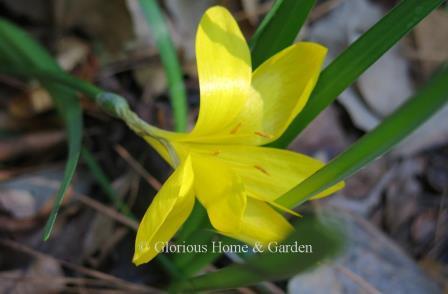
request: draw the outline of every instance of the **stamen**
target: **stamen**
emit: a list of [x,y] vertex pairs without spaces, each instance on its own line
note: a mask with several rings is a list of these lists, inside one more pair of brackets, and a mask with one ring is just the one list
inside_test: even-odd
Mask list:
[[270,139],[274,137],[270,134],[268,134],[263,132],[257,131],[255,132],[254,133],[254,134],[259,136],[264,137]]
[[230,134],[234,134],[237,133],[240,128],[242,124],[241,122],[237,124],[230,132]]
[[265,174],[269,176],[271,175],[262,167],[258,165],[254,165],[254,169],[255,168]]

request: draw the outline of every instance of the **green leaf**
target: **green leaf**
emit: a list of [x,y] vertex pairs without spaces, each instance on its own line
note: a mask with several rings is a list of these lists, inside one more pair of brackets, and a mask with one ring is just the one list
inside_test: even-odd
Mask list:
[[[74,91],[55,83],[41,80],[42,85],[48,90],[65,124],[68,140],[68,157],[62,181],[56,196],[54,205],[44,230],[44,240],[48,239],[49,237],[65,193],[73,177],[79,157],[81,145],[82,133],[82,111],[78,100]],[[44,70],[58,72],[63,72],[54,59],[24,31],[3,19],[0,19],[0,37],[1,41],[0,50],[1,53],[0,64],[11,66],[28,67],[32,69]]]
[[209,224],[207,216],[207,213],[205,209],[199,202],[200,201],[196,201],[192,212],[190,216],[187,220],[182,226],[180,230],[176,233],[176,239],[183,241],[183,240],[187,240],[199,227],[203,226],[203,227],[208,225]]
[[312,252],[305,253],[291,252],[279,253],[271,252],[265,248],[264,254],[258,254],[247,258],[245,263],[231,265],[214,272],[195,277],[177,286],[177,290],[181,289],[186,292],[190,292],[207,291],[243,287],[255,284],[264,281],[285,279],[295,274],[306,271],[315,266],[324,259],[332,257],[341,249],[343,244],[341,230],[334,226],[325,225],[315,217],[311,216],[307,216],[296,223],[294,233],[286,240],[281,244],[293,246],[297,241],[297,245],[311,245]]
[[[197,252],[178,254],[173,255],[173,261],[176,266],[181,270],[184,275],[184,279],[192,276],[205,268],[210,264],[221,256],[221,253],[209,250],[205,252]],[[212,241],[215,241],[219,239],[215,231],[212,226],[208,224],[195,231],[189,238],[185,240],[185,243],[181,242],[174,242],[177,244],[193,244],[196,246],[205,246],[209,247]]]
[[161,57],[162,62],[164,66],[169,88],[174,115],[175,129],[176,131],[181,132],[186,131],[187,125],[187,107],[185,87],[183,81],[182,71],[177,58],[176,52],[165,21],[157,1],[153,0],[140,0],[139,2],[153,35]]
[[278,199],[275,201],[279,204],[288,207],[293,207],[309,199],[314,195],[343,180],[386,152],[394,145],[407,136],[440,109],[448,100],[448,67],[445,67],[415,96],[408,101],[372,131],[364,136],[347,150],[338,156],[322,168]]
[[[220,252],[207,251],[205,252],[196,252],[180,254],[176,254],[172,256],[173,263],[182,271],[184,275],[183,280],[192,276],[206,267],[221,256]],[[200,213],[195,214],[202,217],[200,219],[201,223],[194,227],[195,230],[191,232],[186,236],[181,236],[184,238],[180,238],[177,234],[175,244],[194,244],[198,246],[210,246],[211,242],[222,238],[222,236],[217,236],[215,230],[209,221],[205,209],[199,204],[195,204],[195,209],[200,209]]]
[[289,145],[300,132],[322,111],[329,105],[367,69],[406,34],[432,11],[442,4],[444,0],[404,0],[395,6],[391,11],[337,57],[321,74],[317,84],[309,101],[303,110],[295,119],[284,134],[276,141],[269,145],[273,147],[283,148]]
[[253,69],[257,68],[263,62],[283,49],[289,46],[293,43],[301,28],[306,20],[309,13],[316,1],[314,0],[277,0],[273,5],[271,9],[258,27],[250,42]]
[[127,205],[121,200],[116,192],[112,186],[111,182],[103,170],[89,150],[83,147],[81,151],[81,155],[84,162],[86,164],[94,178],[97,182],[105,194],[109,197],[110,201],[114,204],[115,208],[129,218],[135,220],[136,218],[132,213]]

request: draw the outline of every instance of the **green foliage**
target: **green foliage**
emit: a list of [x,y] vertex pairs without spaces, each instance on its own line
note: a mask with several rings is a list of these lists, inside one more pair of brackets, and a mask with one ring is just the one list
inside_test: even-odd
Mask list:
[[[76,96],[76,92],[57,83],[44,80],[40,80],[41,84],[48,90],[65,124],[68,140],[68,157],[64,172],[64,176],[56,196],[55,202],[44,230],[44,239],[48,239],[52,230],[57,214],[62,202],[65,193],[73,177],[79,157],[81,147],[82,131],[82,113],[79,101]],[[38,44],[23,31],[5,20],[0,19],[0,37],[1,41],[0,50],[1,59],[0,60],[1,65],[15,66],[38,70],[44,70],[56,73],[62,72],[62,70],[57,64],[55,60]]]
[[377,127],[372,131],[365,135],[348,149],[311,176],[295,187],[277,200],[276,202],[287,207],[293,207],[309,199],[314,195],[335,184],[340,181],[345,179],[369,163],[382,155],[408,135],[423,123],[442,107],[448,100],[448,67],[445,67],[422,89],[412,98],[386,119]]
[[266,60],[278,52],[292,44],[297,36],[301,28],[305,22],[309,13],[316,2],[315,0],[277,0],[274,4],[257,29],[250,42],[252,61],[252,65],[254,69],[256,68]]
[[[0,72],[18,74],[27,77],[36,77],[50,93],[66,126],[69,144],[68,158],[63,181],[59,189],[56,202],[45,229],[45,239],[49,236],[65,192],[75,171],[81,148],[82,126],[81,108],[75,92],[83,92],[106,111],[124,121],[136,132],[151,135],[152,129],[133,112],[123,98],[113,93],[109,93],[63,72],[50,55],[24,32],[6,21],[0,19]],[[308,216],[296,223],[296,231],[283,244],[301,243],[313,245],[313,254],[279,253],[268,252],[248,257],[243,264],[235,264],[210,273],[187,279],[217,258],[218,254],[188,255],[178,256],[172,259],[160,254],[158,259],[178,283],[174,289],[192,292],[242,287],[268,280],[280,280],[309,269],[324,259],[334,256],[343,244],[338,230],[324,225],[317,219]],[[322,73],[308,104],[281,138],[271,145],[277,147],[285,147],[323,110],[345,89],[349,86],[369,67],[418,23],[441,4],[444,0],[402,0],[395,8],[335,59]],[[307,200],[315,194],[344,179],[386,152],[425,121],[446,103],[448,90],[448,71],[445,67],[421,91],[381,124],[320,170],[277,200],[279,204],[289,207],[293,207]],[[292,44],[316,0],[277,0],[257,30],[250,43],[254,68],[279,51]],[[140,0],[141,7],[151,28],[165,68],[174,112],[176,131],[186,131],[187,113],[186,96],[182,78],[182,72],[163,16],[156,0]],[[206,244],[213,239],[213,231],[204,223],[205,211],[198,205],[193,216],[178,235],[177,239]],[[116,196],[107,178],[90,153],[86,149],[83,153],[84,159],[102,188],[120,210],[129,213]],[[196,231],[201,226],[209,231]]]
[[284,134],[275,142],[270,145],[273,147],[284,148],[289,145],[294,138],[322,111],[329,105],[367,69],[385,53],[389,49],[393,46],[407,33],[429,14],[444,2],[444,0],[403,0],[386,15],[342,53],[331,63],[325,69],[321,74],[317,84],[309,101],[303,110],[295,119]]
[[294,233],[286,240],[280,244],[292,246],[296,243],[302,245],[312,245],[312,253],[302,253],[302,254],[291,252],[278,253],[267,250],[262,254],[257,254],[248,258],[245,263],[231,265],[213,272],[198,276],[184,282],[177,286],[176,290],[181,290],[187,292],[193,292],[235,288],[249,286],[263,281],[282,280],[298,273],[304,272],[314,267],[323,260],[336,255],[341,249],[343,244],[341,231],[335,226],[324,225],[318,218],[312,216],[309,216],[296,222]]
[[108,196],[110,200],[114,205],[117,210],[121,212],[128,217],[132,219],[136,219],[132,214],[128,206],[121,200],[116,192],[112,186],[111,182],[101,167],[97,162],[95,158],[91,152],[87,149],[83,147],[81,151],[81,156],[85,164],[86,164],[94,178],[97,182],[106,195]]
[[177,55],[165,21],[161,11],[156,0],[140,0],[139,2],[151,30],[156,42],[162,62],[164,66],[168,84],[174,116],[175,130],[179,132],[186,131],[187,125],[187,110],[186,93],[182,75],[182,71],[178,61]]

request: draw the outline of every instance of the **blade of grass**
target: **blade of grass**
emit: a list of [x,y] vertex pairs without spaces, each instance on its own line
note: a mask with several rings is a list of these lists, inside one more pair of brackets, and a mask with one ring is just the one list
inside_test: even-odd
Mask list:
[[[44,67],[32,66],[24,61],[24,57],[15,53],[17,49],[24,49],[19,46],[19,48],[11,47],[9,42],[0,42],[0,73],[12,74],[27,77],[36,77],[46,85],[59,90],[56,94],[67,93],[65,96],[57,96],[63,98],[61,103],[66,102],[63,99],[68,99],[75,97],[76,92],[82,93],[91,99],[106,111],[127,123],[129,127],[137,132],[145,132],[147,127],[146,123],[138,118],[130,109],[125,99],[120,96],[113,93],[107,92],[85,81],[79,79],[68,74],[61,70],[54,70],[51,66],[48,68]],[[174,279],[180,280],[184,275],[167,256],[161,254],[157,256],[157,260]],[[47,239],[52,228],[48,225],[53,225],[59,207],[53,207],[52,217],[47,223],[46,230]],[[34,46],[38,44],[27,44],[30,49],[39,51],[42,50]],[[75,168],[79,156],[79,152],[74,165],[66,166],[66,170]],[[0,36],[3,36],[4,23],[0,20]],[[78,146],[71,144],[72,150],[80,150],[80,140]],[[134,216],[129,215],[129,219],[136,220]],[[46,58],[44,53],[44,56],[40,56],[44,62]],[[69,176],[66,172],[64,175],[64,180]],[[67,190],[62,187],[58,191]],[[101,181],[107,180],[107,178],[102,178]],[[72,108],[76,111],[76,105]],[[71,105],[67,103],[67,108]],[[105,184],[110,186],[110,182]],[[78,134],[80,138],[82,134]],[[64,194],[56,194],[59,196]],[[94,166],[93,170],[97,169]]]
[[445,104],[448,100],[448,68],[446,65],[440,72],[433,77],[429,83],[414,96],[372,131],[364,136],[347,150],[338,156],[314,174],[276,200],[277,203],[286,207],[293,207],[300,204],[309,199],[314,195],[343,180],[386,152],[394,145],[404,138],[429,118]]
[[321,74],[311,97],[309,101],[301,113],[297,116],[283,135],[276,141],[270,144],[271,147],[284,148],[289,145],[300,132],[323,110],[329,105],[367,69],[406,34],[432,11],[442,4],[445,0],[403,0],[392,9],[391,11],[344,51],[329,65],[325,69]]
[[[205,268],[221,256],[221,253],[210,250],[207,250],[202,252],[194,252],[190,253],[178,254],[172,256],[174,262],[179,269],[183,272],[184,276],[184,280],[194,275]],[[218,240],[215,230],[210,225],[203,226],[193,233],[185,240],[185,244],[193,244],[196,246],[204,246],[209,249],[212,242]],[[176,243],[183,244],[179,242]]]
[[139,0],[140,5],[155,39],[165,71],[169,86],[169,90],[173,109],[175,126],[175,130],[179,132],[187,131],[187,110],[186,93],[182,75],[182,71],[177,58],[176,52],[167,27],[166,23],[159,6],[155,0]]
[[208,224],[207,213],[205,209],[199,202],[195,202],[195,204],[192,212],[190,216],[187,220],[182,226],[181,228],[176,234],[177,239],[182,241],[183,240],[187,240],[191,234],[193,234],[199,227],[203,227],[207,225]]
[[[66,165],[64,171],[64,175],[56,196],[54,205],[44,230],[44,241],[49,238],[53,226],[64,195],[73,177],[79,157],[81,145],[82,133],[82,113],[80,105],[75,92],[56,83],[41,80],[42,85],[48,90],[65,124],[68,140],[68,156]],[[54,59],[38,44],[22,30],[7,21],[0,19],[0,35],[2,40],[0,48],[2,57],[0,60],[3,64],[15,65],[58,72],[62,71]]]
[[308,15],[316,1],[314,0],[277,0],[274,4],[257,29],[250,41],[251,52],[253,69],[255,69],[266,60],[280,51],[293,43],[301,28],[306,20]]
[[[202,222],[195,228],[201,228],[194,231],[189,232],[188,236],[184,236],[176,234],[176,243],[195,244],[208,245],[214,240],[216,236],[216,232],[210,223],[207,217],[201,219]],[[210,253],[208,252],[202,252],[198,254],[195,252],[190,253],[173,255],[173,262],[187,274],[188,273],[194,274],[196,272],[190,266],[193,262],[197,261],[195,255],[201,255],[202,259],[203,255],[207,255]],[[205,209],[201,206],[196,206],[196,203],[194,209],[200,208],[202,215],[202,210],[206,213]]]
[[99,185],[104,192],[109,198],[114,205],[116,209],[128,217],[134,219],[136,219],[131,212],[128,206],[121,200],[116,192],[112,186],[110,181],[105,173],[94,157],[89,150],[83,147],[81,151],[81,155],[84,162]]
[[[55,202],[52,208],[50,215],[44,228],[43,239],[48,240],[52,231],[55,221],[63,200],[63,198],[72,180],[76,169],[80,154],[82,135],[82,112],[78,100],[67,103],[59,101],[61,105],[59,108],[61,113],[63,113],[68,139],[68,155],[65,167],[62,181],[55,198]],[[75,98],[75,93],[65,88],[58,85],[46,85],[46,87],[52,97],[57,97],[64,98],[70,97]]]
[[297,222],[295,226],[296,228],[293,234],[282,244],[287,245],[293,245],[297,243],[299,245],[311,245],[312,249],[312,253],[300,254],[292,252],[278,253],[270,252],[267,250],[262,254],[258,254],[248,258],[244,264],[235,264],[213,272],[190,279],[183,283],[177,285],[176,290],[180,290],[188,292],[208,291],[243,287],[255,284],[264,281],[277,280],[284,279],[298,273],[303,272],[315,266],[324,259],[334,256],[342,248],[343,242],[341,231],[334,226],[325,225],[314,217],[310,216]]

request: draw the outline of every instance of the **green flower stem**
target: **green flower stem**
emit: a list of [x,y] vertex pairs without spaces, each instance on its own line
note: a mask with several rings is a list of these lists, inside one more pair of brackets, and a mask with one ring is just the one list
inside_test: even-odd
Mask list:
[[115,93],[105,91],[92,84],[70,75],[64,72],[59,72],[31,69],[33,68],[9,67],[4,67],[0,69],[0,73],[13,74],[26,77],[35,77],[43,80],[47,80],[60,83],[72,89],[84,94],[99,106],[113,116],[123,121],[136,133],[141,136],[149,136],[159,141],[167,150],[175,166],[180,162],[174,149],[167,140],[156,135],[157,128],[148,124],[144,121],[134,112],[131,109],[125,98]]
[[156,0],[140,0],[139,2],[150,28],[158,48],[162,63],[164,67],[171,99],[173,110],[175,129],[178,132],[184,132],[187,128],[187,112],[186,93],[181,68],[178,61],[176,51],[172,41],[164,18]]
[[283,206],[291,208],[300,204],[308,200],[314,195],[345,179],[377,158],[381,156],[413,131],[440,109],[448,100],[448,68],[446,65],[419,93],[408,101],[372,131],[364,136],[349,148],[311,176],[296,186],[288,192],[276,200],[277,203]]

